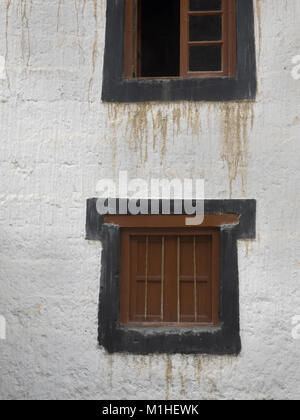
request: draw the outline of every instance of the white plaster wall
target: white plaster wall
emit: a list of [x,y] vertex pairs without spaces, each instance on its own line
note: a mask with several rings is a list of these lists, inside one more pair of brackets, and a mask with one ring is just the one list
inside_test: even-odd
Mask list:
[[[7,319],[7,340],[0,340],[0,399],[19,399],[192,398],[197,399],[300,398],[300,342],[292,338],[291,317],[300,314],[299,272],[300,268],[299,132],[300,128],[299,92],[300,82],[291,77],[291,58],[300,53],[299,38],[300,0],[255,0],[259,92],[255,104],[168,104],[108,106],[100,102],[105,19],[105,0],[0,0],[0,55],[6,58],[5,74],[0,81],[0,156],[1,170],[0,193],[0,313]],[[100,266],[101,244],[85,241],[85,199],[96,195],[95,188],[98,179],[117,176],[120,169],[127,170],[131,177],[206,178],[206,198],[229,198],[232,185],[232,198],[256,198],[258,203],[257,240],[239,243],[241,331],[243,350],[239,358],[213,357],[107,355],[97,344],[97,312]]]

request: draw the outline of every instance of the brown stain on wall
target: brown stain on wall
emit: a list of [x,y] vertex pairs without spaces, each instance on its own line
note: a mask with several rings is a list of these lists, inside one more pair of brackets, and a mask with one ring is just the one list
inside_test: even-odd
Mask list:
[[[200,109],[198,103],[184,103],[156,103],[122,104],[118,103],[112,104],[107,104],[107,133],[115,152],[118,141],[128,141],[129,147],[137,153],[141,162],[147,162],[149,155],[149,142],[152,138],[152,149],[153,153],[160,153],[162,163],[170,145],[169,141],[170,137],[178,137],[184,126],[189,134],[198,139],[201,135],[202,129]],[[116,157],[114,153],[114,162]]]
[[[106,118],[107,125],[106,130],[105,139],[108,140],[111,145],[112,151],[112,165],[115,166],[118,142],[118,130],[120,117],[118,112],[118,108],[117,105],[113,105],[113,107],[110,103],[108,106],[107,113],[107,120]],[[121,117],[121,121],[125,118]]]
[[[29,17],[27,7],[27,0],[20,0],[21,19],[22,27],[21,48],[23,61],[28,68],[30,60],[31,56],[31,47],[30,34]],[[32,8],[32,2],[30,5],[30,12]]]
[[299,269],[300,267],[300,261],[296,260],[295,260],[293,264],[293,267]]
[[240,175],[242,184],[242,193],[246,195],[246,183],[248,159],[248,151],[249,129],[253,130],[254,120],[253,102],[235,102],[211,104],[192,102],[173,103],[107,104],[107,120],[106,135],[112,145],[113,165],[115,167],[119,144],[126,142],[138,157],[141,164],[147,162],[149,157],[149,142],[152,138],[152,154],[160,153],[161,166],[166,155],[174,143],[174,138],[178,137],[184,133],[191,137],[191,141],[196,141],[195,148],[200,139],[206,139],[202,127],[203,119],[206,114],[207,128],[207,133],[215,136],[217,129],[212,126],[212,110],[215,117],[219,117],[221,122],[221,136],[222,140],[221,151],[221,156],[227,167],[229,183],[229,196],[232,198],[234,180],[235,182]]
[[220,105],[220,109],[222,126],[222,149],[221,154],[223,161],[227,164],[229,183],[229,195],[232,199],[233,187],[233,183],[239,175],[241,176],[242,188],[242,193],[246,195],[246,184],[248,160],[248,137],[249,124],[252,130],[253,129],[254,121],[254,115],[253,104],[249,102],[240,102],[236,103],[225,103]]
[[256,7],[257,21],[258,29],[259,47],[259,55],[258,53],[259,59],[261,55],[262,43],[262,13],[261,4],[261,0],[256,0]]
[[83,59],[84,62],[84,54],[83,49],[81,44],[80,33],[80,23],[79,21],[80,5],[82,1],[83,0],[74,0],[74,5],[76,16],[76,26],[77,42],[80,53],[82,55]]
[[186,377],[188,369],[189,362],[189,358],[186,356],[182,355],[181,357],[181,361],[179,371],[180,382],[181,388],[181,395],[185,398],[187,394],[186,389]]
[[92,53],[92,70],[89,82],[88,91],[88,102],[90,106],[91,100],[91,93],[93,86],[96,67],[96,63],[98,55],[98,0],[93,0],[94,8],[94,16],[95,24],[94,37]]
[[245,243],[245,255],[248,259],[249,253],[249,243],[247,240]]
[[112,355],[108,355],[110,356],[107,356],[108,366],[109,373],[108,374],[110,387],[112,391],[113,385],[113,369],[114,359]]
[[173,138],[176,136],[174,135],[178,136],[181,130],[181,113],[179,107],[174,107],[172,113],[173,133]]
[[152,369],[153,357],[150,353],[148,360],[149,364],[148,363],[149,375],[149,381],[152,382]]
[[193,359],[194,372],[196,380],[200,383],[201,374],[202,370],[202,361],[201,356],[197,355],[195,355]]
[[7,0],[6,9],[6,19],[5,36],[6,44],[5,63],[5,68],[8,87],[10,90],[10,80],[7,65],[9,52],[8,43],[8,33],[9,15],[9,10],[11,5],[11,1],[13,0]]
[[84,16],[84,14],[87,0],[82,0],[82,7],[81,12],[83,18]]
[[61,8],[64,1],[65,0],[60,0],[58,1],[57,16],[57,32],[59,31],[60,19]]
[[146,362],[146,358],[144,356],[140,356],[140,358],[138,364],[138,368],[137,370],[138,376],[141,376],[142,372],[145,367]]
[[169,399],[170,389],[170,388],[173,384],[173,368],[171,356],[167,355],[169,356],[166,356],[166,368],[165,372],[166,384],[166,392],[165,399],[167,400]]
[[[16,6],[16,11],[17,17],[21,19],[21,51],[22,57],[25,67],[29,66],[31,55],[31,47],[30,30],[29,17],[31,13],[33,4],[31,0],[19,0]],[[10,79],[8,71],[9,45],[8,31],[9,25],[9,12],[12,5],[12,0],[7,0],[6,6],[5,27],[5,43],[6,47],[5,58],[5,67],[6,77],[9,90],[10,88]]]

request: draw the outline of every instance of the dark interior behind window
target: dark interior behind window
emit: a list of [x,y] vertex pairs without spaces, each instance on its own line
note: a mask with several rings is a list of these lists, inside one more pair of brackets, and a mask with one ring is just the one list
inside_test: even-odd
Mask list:
[[140,0],[140,25],[141,37],[140,54],[141,69],[140,73],[141,77],[179,76],[180,68],[180,52],[179,48],[180,40],[180,0]]

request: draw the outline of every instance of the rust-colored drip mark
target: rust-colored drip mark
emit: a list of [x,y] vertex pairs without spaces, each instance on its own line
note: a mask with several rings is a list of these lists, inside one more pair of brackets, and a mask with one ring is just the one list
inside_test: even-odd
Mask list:
[[86,5],[87,0],[83,0],[82,3],[82,7],[81,11],[82,17],[84,16]]
[[177,137],[178,136],[180,132],[181,128],[181,112],[180,107],[176,106],[174,107],[173,108],[172,114],[173,124],[173,138],[175,137],[175,133]]
[[64,0],[59,0],[58,4],[57,13],[57,32],[59,31],[60,19],[60,14],[62,5]]
[[[162,162],[166,154],[168,146],[167,142],[170,136],[173,136],[173,143],[176,135],[178,137],[185,127],[189,135],[200,137],[202,129],[201,127],[200,110],[198,103],[166,103],[162,105],[161,103],[117,104],[108,104],[107,133],[115,146],[117,138],[124,138],[139,156],[141,163],[148,161],[149,147],[148,143],[151,135],[152,137],[152,150],[154,154],[157,150],[157,144],[160,148],[160,157]],[[124,116],[126,116],[126,120],[124,124]],[[118,125],[114,122],[118,119]]]
[[195,355],[194,358],[194,371],[195,377],[199,384],[200,381],[202,368],[202,361],[201,356]]
[[95,23],[94,38],[92,56],[92,70],[88,88],[88,103],[90,107],[91,99],[91,92],[93,87],[96,64],[98,53],[98,0],[93,0],[94,4],[94,17]]
[[[22,56],[24,63],[26,60],[26,66],[28,67],[30,59],[31,53],[30,32],[28,15],[27,14],[27,0],[21,0],[21,21],[22,31],[21,46]],[[27,42],[27,58],[25,61],[25,48]],[[27,36],[25,38],[25,31],[27,32]]]
[[147,235],[146,240],[146,247],[145,266],[145,306],[144,304],[145,311],[144,315],[145,321],[147,318],[147,314],[148,310],[147,306],[148,300],[148,254],[149,242],[149,238]]
[[178,235],[177,240],[177,321],[179,324],[180,320],[180,238]]
[[170,387],[172,384],[173,379],[172,376],[172,371],[173,369],[171,357],[168,354],[166,362],[166,394],[165,399],[167,400],[169,399]]
[[165,269],[164,265],[165,253],[165,238],[163,235],[162,240],[162,258],[161,277],[162,275],[161,284],[161,321],[165,320],[164,319],[164,275]]
[[242,191],[244,195],[246,192],[246,180],[248,160],[248,130],[249,120],[250,116],[251,130],[254,124],[254,117],[253,104],[248,102],[244,103],[237,102],[239,103],[225,104],[221,105],[222,121],[222,131],[223,141],[222,158],[227,165],[229,180],[230,198],[232,198],[233,188],[233,183],[237,178],[240,173],[242,184]]
[[111,355],[108,356],[109,371],[109,375],[110,387],[112,391],[113,385],[113,361],[114,363],[113,356]]
[[76,28],[77,42],[80,54],[82,55],[84,62],[84,56],[83,49],[81,45],[80,32],[80,25],[79,20],[80,4],[81,0],[74,0],[74,5],[76,16]]
[[181,387],[181,392],[182,396],[186,396],[186,389],[185,378],[187,373],[188,367],[188,358],[182,354],[181,359],[180,367],[179,371]]
[[197,281],[196,274],[197,270],[196,261],[196,238],[194,235],[193,242],[193,253],[194,271],[194,319],[196,323],[197,321]]
[[6,44],[5,63],[6,78],[7,78],[8,89],[10,90],[10,80],[7,66],[9,49],[8,48],[8,30],[9,14],[9,10],[11,5],[11,1],[13,0],[7,0],[6,11],[6,26],[5,30]]
[[249,253],[249,243],[247,240],[245,243],[245,254],[248,259]]
[[152,379],[152,361],[153,363],[152,357],[153,357],[150,353],[149,358],[149,380],[151,383]]
[[259,45],[259,55],[258,53],[259,59],[261,55],[262,43],[262,15],[261,4],[261,0],[256,0],[257,21],[258,27]]

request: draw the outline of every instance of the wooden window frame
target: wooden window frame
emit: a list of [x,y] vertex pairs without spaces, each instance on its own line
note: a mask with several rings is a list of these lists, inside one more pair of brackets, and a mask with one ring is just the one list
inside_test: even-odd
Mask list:
[[[234,77],[237,70],[237,41],[236,18],[236,0],[222,0],[222,8],[217,11],[189,11],[189,0],[180,0],[180,46],[180,76],[141,77],[140,74],[141,65],[140,60],[140,47],[141,29],[139,25],[140,20],[139,15],[138,0],[125,0],[124,37],[124,77],[128,79],[167,79],[190,78],[207,78]],[[206,16],[208,15],[222,15],[222,40],[218,41],[203,41],[189,42],[189,16]],[[221,71],[189,71],[189,46],[208,46],[222,45],[222,67]]]
[[177,101],[221,102],[226,101],[252,101],[256,99],[257,84],[254,8],[254,0],[236,0],[236,37],[237,43],[236,72],[233,77],[199,77],[146,79],[130,78],[124,77],[124,38],[126,34],[124,29],[125,23],[125,12],[126,0],[107,1],[106,18],[106,30],[101,100],[105,102],[114,103],[172,102]]
[[[121,228],[121,274],[120,278],[121,284],[120,309],[120,324],[125,326],[148,327],[198,327],[202,326],[210,327],[219,325],[219,295],[220,287],[219,283],[220,271],[220,238],[219,229],[199,228],[196,229],[186,228],[177,229],[164,227],[164,229],[150,228]],[[162,256],[161,295],[161,313],[154,321],[147,320],[147,293],[145,293],[145,321],[137,320],[137,315],[133,303],[136,297],[136,287],[135,283],[131,281],[132,271],[130,264],[131,258],[130,254],[132,237],[138,237],[139,235],[148,238],[153,236],[162,238],[162,251],[164,254],[165,249],[163,245],[166,237],[171,236],[177,236],[178,252],[180,252],[181,239],[185,236],[192,236],[195,238],[199,236],[207,236],[211,237],[211,259],[210,274],[211,290],[210,294],[211,302],[211,320],[199,321],[195,308],[195,317],[194,321],[182,321],[182,316],[180,312],[181,301],[179,289],[180,285],[180,274],[179,255],[177,262],[177,288],[175,288],[175,292],[177,304],[177,322],[167,322],[163,321],[164,313],[167,303],[164,297],[170,293],[165,291],[170,283],[168,278],[168,285],[164,285],[164,276],[167,271],[164,265],[164,256]],[[194,277],[194,304],[196,309],[197,292],[196,294],[197,282],[196,277]],[[147,289],[147,273],[146,275],[146,291]]]
[[[239,281],[238,258],[238,242],[242,240],[253,240],[256,236],[256,200],[205,200],[204,210],[205,216],[204,222],[201,226],[220,228],[220,286],[219,325],[209,327],[192,325],[182,328],[175,326],[168,326],[160,328],[148,327],[139,327],[120,324],[121,266],[121,233],[123,228],[130,228],[136,224],[140,228],[150,228],[156,223],[165,230],[165,217],[170,217],[163,214],[166,203],[170,204],[170,216],[171,226],[177,229],[185,226],[185,219],[175,214],[178,203],[173,200],[169,201],[159,200],[159,211],[157,216],[151,217],[140,215],[127,217],[130,213],[123,215],[120,209],[129,204],[127,200],[119,199],[116,204],[116,208],[112,208],[107,215],[100,215],[97,210],[97,198],[87,200],[86,227],[86,240],[101,241],[102,245],[101,270],[98,321],[98,342],[109,353],[129,353],[138,355],[161,354],[201,354],[224,355],[238,355],[241,350],[239,315]],[[151,214],[151,200],[141,200],[141,207],[148,205],[148,214]],[[182,216],[188,217],[184,210]]]

